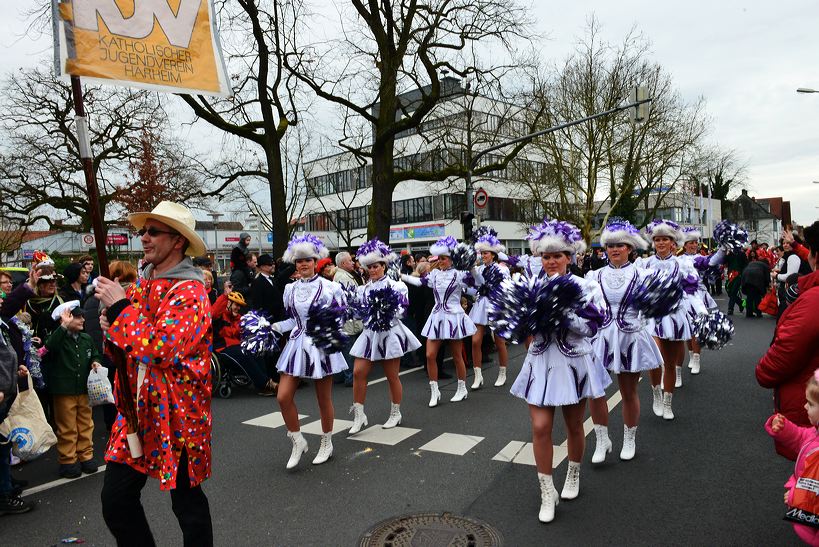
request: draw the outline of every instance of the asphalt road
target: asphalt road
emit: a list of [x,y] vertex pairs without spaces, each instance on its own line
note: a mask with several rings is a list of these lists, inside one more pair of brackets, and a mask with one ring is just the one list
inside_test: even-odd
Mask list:
[[[539,493],[535,468],[528,462],[526,444],[531,438],[526,405],[507,392],[522,362],[522,348],[514,348],[507,388],[490,387],[496,376],[496,365],[485,365],[488,387],[471,393],[464,403],[448,403],[455,389],[454,381],[442,382],[443,400],[439,408],[429,409],[426,379],[421,370],[404,374],[403,430],[391,430],[407,437],[402,439],[351,440],[343,431],[334,436],[335,457],[321,467],[309,464],[320,444],[318,435],[305,433],[310,449],[296,470],[284,470],[291,447],[283,429],[242,423],[254,419],[275,426],[276,400],[239,392],[228,400],[214,400],[213,476],[204,486],[210,500],[217,545],[352,546],[369,527],[389,517],[419,512],[445,511],[480,519],[498,529],[506,545],[797,545],[791,526],[783,521],[782,487],[793,465],[776,455],[762,425],[771,411],[771,393],[756,386],[753,367],[770,342],[775,320],[737,317],[734,343],[720,351],[704,353],[702,374],[694,378],[686,373],[684,385],[674,396],[675,421],[669,423],[653,416],[648,381],[640,385],[643,409],[637,440],[637,456],[630,462],[618,461],[622,432],[621,406],[612,409],[610,428],[615,448],[605,464],[592,467],[593,434],[589,436],[582,472],[580,498],[559,504],[554,523],[538,523]],[[15,476],[32,482],[26,498],[36,503],[36,510],[24,515],[0,517],[0,545],[53,545],[72,535],[91,545],[114,545],[100,516],[101,473],[36,491],[38,486],[56,480],[56,459],[53,450],[38,461],[15,468]],[[166,495],[152,479],[143,493],[143,502],[159,545],[181,545],[181,536]],[[390,409],[385,382],[370,385],[365,409],[377,435]],[[303,431],[319,418],[312,387],[296,393]],[[350,420],[351,389],[338,386],[333,391],[338,419]],[[555,483],[560,491],[566,470],[565,458],[555,470]],[[560,445],[566,437],[558,419],[554,443]],[[98,429],[98,454],[102,453],[102,432]]]

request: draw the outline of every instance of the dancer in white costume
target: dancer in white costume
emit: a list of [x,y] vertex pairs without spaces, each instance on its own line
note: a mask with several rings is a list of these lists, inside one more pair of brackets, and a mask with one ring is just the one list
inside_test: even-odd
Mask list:
[[[613,220],[607,224],[601,235],[601,243],[606,250],[609,261],[607,266],[587,274],[586,278],[596,281],[600,285],[606,305],[604,324],[594,340],[594,354],[609,372],[616,374],[623,403],[624,436],[620,456],[621,460],[632,460],[636,450],[636,434],[640,413],[640,404],[637,388],[641,371],[659,369],[663,360],[657,345],[651,336],[647,323],[635,309],[628,307],[628,301],[634,289],[642,284],[649,275],[647,270],[638,269],[630,260],[630,255],[637,249],[643,249],[647,247],[638,230],[626,220]],[[591,400],[590,406],[596,437],[596,446],[591,463],[602,463],[613,447],[608,435],[608,409],[605,397]]]
[[[699,240],[702,236],[700,230],[695,227],[684,227],[682,231],[683,237],[683,253],[680,258],[688,261],[697,270],[699,277],[699,284],[697,289],[696,298],[700,299],[705,307],[710,310],[719,308],[704,283],[703,276],[708,267],[718,265],[724,258],[724,252],[721,250],[710,256],[705,256],[698,253]],[[689,362],[688,367],[693,375],[699,374],[701,366],[701,349],[696,337],[692,337],[687,343],[689,354]],[[682,366],[677,371],[679,377],[677,388],[682,386]],[[697,317],[693,311],[688,315],[692,322]]]
[[473,335],[476,330],[474,323],[466,314],[460,304],[461,293],[468,287],[468,277],[470,273],[475,282],[479,283],[483,280],[474,266],[470,272],[453,269],[451,254],[458,243],[451,235],[440,239],[430,247],[430,252],[438,257],[439,269],[432,269],[427,276],[419,278],[404,275],[400,278],[406,283],[417,286],[426,285],[432,289],[435,305],[422,330],[423,336],[427,337],[426,351],[427,367],[431,394],[429,407],[438,406],[441,396],[438,384],[437,354],[444,341],[448,339],[455,366],[458,380],[456,393],[450,400],[456,403],[467,398],[468,394],[465,381],[466,371],[463,355],[463,338]]
[[338,352],[328,354],[314,345],[312,338],[306,332],[312,306],[322,307],[343,304],[346,300],[341,286],[316,274],[316,262],[330,253],[320,240],[311,234],[292,237],[283,256],[283,261],[295,263],[299,280],[286,286],[283,297],[284,306],[289,318],[273,324],[273,329],[280,333],[290,332],[289,338],[277,362],[280,379],[277,398],[293,448],[286,468],[291,469],[298,464],[303,453],[307,452],[308,445],[300,431],[298,412],[293,398],[301,378],[313,379],[319,408],[323,433],[319,450],[312,463],[317,465],[326,462],[333,454],[332,437],[334,411],[332,400],[333,375],[348,368],[342,354]]
[[[477,298],[469,314],[470,319],[476,324],[476,331],[472,338],[472,351],[474,378],[472,389],[478,389],[483,385],[482,364],[482,344],[484,335],[489,328],[489,322],[487,316],[489,293],[493,288],[484,282],[477,287],[473,292],[477,294]],[[508,267],[499,263],[499,255],[504,252],[505,248],[490,228],[491,232],[481,236],[475,241],[474,248],[480,253],[483,264],[478,267],[478,271],[483,275],[488,267],[494,264],[505,278],[509,277]],[[502,386],[506,383],[506,377],[508,361],[508,354],[505,340],[495,333],[494,340],[498,352],[499,370],[497,379],[494,385],[497,387]]]
[[656,219],[646,227],[646,234],[653,243],[656,254],[645,259],[639,259],[636,264],[638,267],[667,272],[673,275],[680,275],[685,291],[683,297],[684,301],[674,313],[654,321],[654,338],[663,357],[663,369],[650,371],[653,396],[653,410],[656,415],[668,420],[673,420],[672,400],[677,376],[677,367],[682,365],[685,354],[685,342],[691,338],[691,328],[688,314],[691,309],[696,315],[707,312],[702,302],[692,296],[695,292],[699,279],[696,271],[690,263],[673,255],[673,246],[683,238],[679,225],[670,220]]
[[[527,401],[532,424],[534,453],[541,492],[541,505],[538,518],[545,523],[553,520],[558,499],[552,476],[553,447],[552,432],[556,408],[561,407],[568,434],[568,468],[565,482],[560,498],[575,499],[579,493],[580,467],[584,451],[585,437],[583,426],[586,399],[602,397],[611,381],[603,366],[593,358],[591,341],[601,323],[604,306],[600,289],[596,282],[574,276],[570,279],[579,285],[584,291],[584,306],[578,313],[569,315],[569,327],[551,335],[536,332],[521,370],[512,386],[510,393]],[[532,253],[541,257],[544,274],[550,282],[566,274],[573,257],[586,248],[580,232],[574,225],[559,221],[544,221],[541,225],[533,227],[529,236]]]
[[[389,417],[382,427],[388,429],[400,425],[402,418],[400,407],[402,396],[402,386],[399,376],[399,363],[402,356],[419,348],[421,344],[413,334],[400,320],[408,305],[407,296],[408,291],[405,283],[385,277],[387,265],[398,259],[395,253],[385,244],[376,238],[362,245],[355,255],[361,265],[369,270],[369,280],[367,284],[357,289],[357,298],[361,300],[366,311],[363,318],[365,326],[349,353],[355,357],[353,391],[354,402],[351,410],[354,415],[354,422],[348,433],[356,434],[369,423],[364,412],[368,375],[374,363],[381,364],[388,382],[391,404]],[[389,321],[376,316],[383,311],[378,308],[389,302],[395,313]]]

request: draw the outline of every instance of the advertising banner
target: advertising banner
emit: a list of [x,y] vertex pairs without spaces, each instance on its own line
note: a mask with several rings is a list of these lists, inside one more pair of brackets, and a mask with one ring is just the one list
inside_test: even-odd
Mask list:
[[58,76],[78,76],[92,82],[136,87],[157,91],[228,97],[231,91],[214,22],[213,0],[52,0],[56,71]]

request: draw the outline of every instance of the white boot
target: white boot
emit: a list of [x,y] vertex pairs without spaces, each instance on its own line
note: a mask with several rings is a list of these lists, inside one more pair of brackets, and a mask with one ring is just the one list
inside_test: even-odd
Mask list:
[[676,376],[675,383],[675,388],[679,388],[683,386],[682,374],[683,368],[680,366],[676,366],[678,367],[675,367]]
[[601,463],[605,461],[607,453],[612,452],[612,443],[608,435],[608,431],[607,426],[599,425],[594,425],[594,429],[596,436],[596,444],[595,451],[592,457],[592,463]]
[[361,431],[362,428],[368,426],[368,420],[364,410],[363,404],[358,403],[354,403],[350,409],[350,413],[354,414],[354,419],[353,424],[349,430],[349,435],[355,434]]
[[433,407],[437,406],[441,398],[441,394],[439,390],[437,381],[430,381],[429,384],[430,385],[431,397],[429,403],[429,407]]
[[689,360],[688,364],[688,368],[691,369],[693,368],[692,363],[694,353],[692,351],[688,351]]
[[580,469],[581,463],[569,461],[568,464],[567,474],[565,480],[563,488],[560,495],[561,499],[576,499],[579,493]]
[[507,367],[501,366],[503,367],[499,367],[498,377],[493,386],[498,387],[505,385],[506,381]]
[[465,400],[468,396],[468,392],[466,388],[466,384],[464,380],[458,380],[457,385],[457,389],[455,395],[451,398],[450,402],[459,402]]
[[666,420],[674,420],[674,415],[672,409],[672,403],[673,393],[663,393],[663,410],[662,417]]
[[689,362],[689,366],[692,375],[696,375],[700,373],[700,354],[692,353],[691,358]]
[[332,432],[327,433],[323,433],[319,450],[316,456],[312,462],[313,465],[317,465],[325,463],[333,454],[332,436]]
[[662,388],[659,384],[658,386],[652,386],[653,401],[652,408],[655,415],[659,417],[663,417],[663,397]]
[[285,468],[291,469],[297,466],[303,453],[306,453],[308,449],[308,445],[300,431],[290,432],[288,430],[287,435],[291,440],[293,445],[290,457]]
[[629,427],[624,424],[624,433],[623,444],[620,455],[620,459],[626,461],[633,459],[636,451],[636,432],[637,426]]
[[475,367],[473,368],[474,374],[474,380],[471,389],[475,390],[480,388],[483,384],[482,368]]
[[400,404],[391,403],[390,415],[387,421],[383,424],[382,429],[388,429],[393,428],[401,424],[402,416],[400,410]]
[[538,517],[540,522],[551,522],[554,518],[555,507],[558,505],[559,501],[558,493],[553,483],[552,475],[538,473],[539,482],[541,494],[541,504]]

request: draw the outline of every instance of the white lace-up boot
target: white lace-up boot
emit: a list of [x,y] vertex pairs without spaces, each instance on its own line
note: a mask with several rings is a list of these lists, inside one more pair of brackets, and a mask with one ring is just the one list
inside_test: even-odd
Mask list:
[[599,425],[594,425],[594,429],[596,436],[596,444],[595,451],[592,457],[592,463],[601,463],[605,461],[607,453],[612,452],[612,443],[608,435],[608,430],[607,426]]
[[466,386],[465,380],[458,380],[457,385],[457,389],[455,395],[451,398],[450,402],[459,402],[465,400],[468,396],[468,392]]
[[308,445],[300,431],[290,432],[288,430],[287,435],[291,440],[293,445],[290,458],[288,460],[286,468],[291,469],[297,466],[303,453],[306,453],[308,449]]
[[568,466],[567,473],[562,491],[561,490],[560,498],[569,500],[577,498],[579,494],[580,470],[581,463],[569,461]]
[[473,368],[474,374],[474,380],[471,389],[475,390],[480,388],[483,386],[483,382],[482,369],[477,367]]
[[354,419],[353,424],[349,430],[349,434],[352,435],[360,432],[362,428],[367,426],[368,422],[366,414],[364,413],[364,409],[363,404],[357,403],[353,403],[350,409],[350,413],[354,415]]
[[633,459],[636,451],[636,432],[637,426],[631,427],[624,425],[624,434],[623,443],[620,455],[620,459],[626,461]]
[[559,504],[559,499],[557,491],[553,483],[552,475],[538,473],[539,482],[541,494],[541,504],[538,517],[539,521],[545,523],[550,522],[554,519],[555,507]]
[[429,381],[431,396],[429,403],[429,407],[436,407],[439,403],[441,398],[441,394],[439,390],[437,381]]
[[332,431],[328,433],[322,433],[321,442],[319,450],[316,456],[312,462],[313,465],[319,465],[324,463],[333,455],[332,435]]
[[683,368],[680,366],[676,366],[675,369],[676,376],[675,383],[675,388],[679,388],[683,386],[683,382],[682,377]]
[[383,424],[382,429],[388,429],[393,428],[401,424],[402,416],[400,410],[400,404],[391,403],[390,415],[387,421]]
[[507,377],[507,367],[499,367],[498,377],[493,386],[498,387],[505,385]]
[[662,387],[659,385],[652,387],[653,401],[652,408],[655,415],[659,417],[663,417],[663,396]]
[[692,353],[689,363],[689,367],[692,375],[696,375],[700,373],[700,359],[701,355],[697,353]]
[[688,368],[690,369],[694,368],[692,366],[692,359],[694,354],[692,351],[688,351],[689,360],[688,364]]
[[666,420],[674,420],[674,415],[672,409],[672,403],[673,393],[663,393],[663,410],[662,417]]

